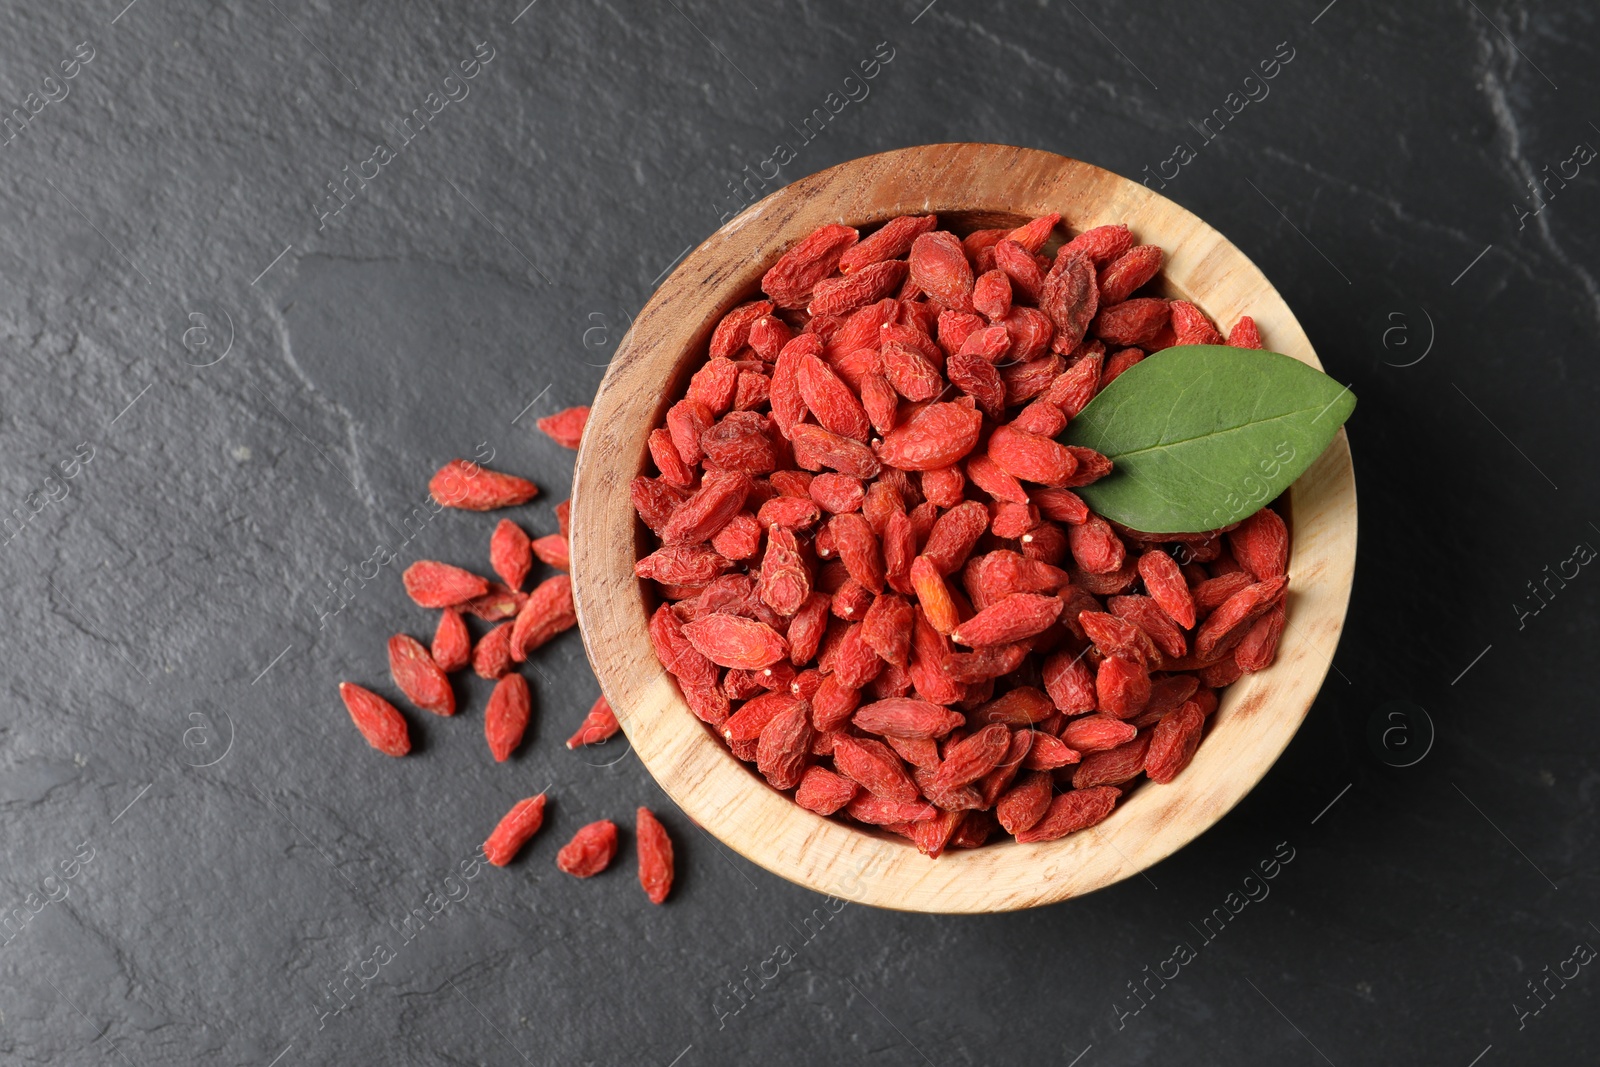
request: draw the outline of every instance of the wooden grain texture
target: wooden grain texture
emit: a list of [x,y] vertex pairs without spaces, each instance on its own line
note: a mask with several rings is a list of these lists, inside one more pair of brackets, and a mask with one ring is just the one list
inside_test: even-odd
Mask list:
[[822,893],[887,908],[946,913],[1002,911],[1061,901],[1133,875],[1188,843],[1232,808],[1265,774],[1298,729],[1331,665],[1352,585],[1356,538],[1356,498],[1350,452],[1344,431],[1290,490],[1288,517],[1294,533],[1288,621],[1275,664],[1230,686],[1194,762],[1170,785],[1142,784],[1100,826],[1055,842],[1025,845],[1007,841],[930,860],[900,837],[850,827],[803,810],[736,759],[691,712],[654,656],[645,627],[655,599],[632,574],[644,533],[630,506],[628,482],[648,467],[646,437],[702,358],[711,327],[724,311],[752,295],[765,268],[794,242],[827,221],[867,227],[900,214],[933,212],[956,230],[1015,223],[1056,210],[1073,232],[1118,221],[1166,251],[1165,284],[1170,294],[1193,300],[1226,329],[1241,313],[1254,316],[1271,348],[1321,368],[1308,340],[1281,297],[1249,259],[1205,222],[1145,187],[1083,162],[1032,150],[979,143],[915,147],[856,160],[803,179],[748,208],[692,252],[650,299],[619,347],[594,401],[578,460],[573,493],[572,571],[581,630],[596,674],[637,754],[674,801],[717,839],[768,870]]

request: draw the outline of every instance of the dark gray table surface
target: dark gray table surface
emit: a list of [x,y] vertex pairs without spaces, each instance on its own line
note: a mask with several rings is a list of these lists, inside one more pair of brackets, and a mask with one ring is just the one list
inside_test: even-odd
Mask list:
[[[1600,540],[1594,461],[1600,332],[1597,29],[1593,5],[1559,2],[937,3],[378,3],[5,0],[0,130],[0,510],[5,613],[0,731],[0,1060],[20,1064],[1083,1064],[1481,1064],[1595,1062],[1599,909],[1593,548]],[[1361,496],[1360,560],[1348,625],[1323,694],[1277,767],[1232,814],[1149,874],[1064,905],[993,917],[930,917],[831,904],[723,850],[672,807],[623,742],[578,755],[560,745],[598,691],[575,632],[536,655],[534,736],[512,762],[490,763],[480,729],[487,684],[470,679],[457,720],[415,719],[416,754],[390,762],[355,737],[334,689],[345,678],[389,691],[383,642],[397,628],[427,637],[433,618],[406,600],[399,566],[429,556],[482,568],[491,518],[425,508],[426,476],[446,458],[477,453],[537,478],[545,493],[515,517],[544,534],[568,488],[572,457],[533,430],[534,418],[590,397],[622,332],[669,266],[739,205],[729,191],[787,141],[797,155],[768,186],[885,148],[961,139],[1038,146],[1144,178],[1230,236],[1280,287],[1330,370],[1361,397],[1350,426]],[[581,883],[554,870],[554,848],[584,821],[631,818],[639,803],[660,809],[679,847],[679,885],[665,908],[645,902],[628,852],[612,873]],[[547,786],[554,798],[543,838],[506,871],[462,865],[511,801]],[[828,121],[808,142],[793,129],[817,108]],[[429,121],[408,143],[398,127],[419,107]],[[876,54],[875,78],[846,80]]]

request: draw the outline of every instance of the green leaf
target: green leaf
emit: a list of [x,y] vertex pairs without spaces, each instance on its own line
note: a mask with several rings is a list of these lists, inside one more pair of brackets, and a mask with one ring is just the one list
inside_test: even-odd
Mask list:
[[1095,512],[1133,529],[1154,533],[1202,532],[1242,520],[1278,496],[1322,453],[1355,406],[1355,397],[1334,379],[1284,354],[1212,345],[1170,347],[1149,356],[1118,376],[1071,422],[1060,438],[1062,443],[1090,447],[1114,460],[1113,473],[1077,491]]

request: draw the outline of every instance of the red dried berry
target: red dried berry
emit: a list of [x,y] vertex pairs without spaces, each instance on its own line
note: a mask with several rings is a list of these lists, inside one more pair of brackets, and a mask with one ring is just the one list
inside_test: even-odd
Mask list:
[[1093,334],[1109,344],[1150,347],[1153,341],[1167,325],[1170,317],[1169,301],[1157,298],[1135,298],[1102,309],[1093,325]]
[[1156,245],[1141,245],[1129,249],[1105,268],[1099,280],[1099,294],[1102,305],[1110,306],[1124,302],[1138,289],[1151,280],[1160,269],[1163,258],[1162,250]]
[[577,730],[566,742],[566,747],[570,750],[586,745],[602,743],[619,732],[620,726],[606,697],[602,694],[594,703]]
[[405,719],[393,705],[380,696],[354,683],[342,682],[339,687],[341,697],[356,727],[372,747],[389,756],[405,756],[410,750],[409,732]]
[[1282,518],[1270,508],[1263,508],[1245,519],[1226,536],[1235,560],[1258,582],[1286,575],[1289,545],[1287,528]]
[[1085,256],[1098,266],[1114,260],[1132,247],[1133,237],[1126,224],[1111,224],[1092,228],[1077,235],[1062,247],[1069,254],[1079,254]]
[[562,872],[581,878],[588,878],[600,873],[610,864],[616,852],[618,841],[618,832],[615,824],[608,820],[601,820],[581,827],[568,844],[562,847],[557,856],[557,866]]
[[575,406],[537,420],[537,427],[558,444],[569,449],[578,449],[590,410],[588,406]]
[[1108,785],[1095,787],[1078,788],[1055,797],[1044,816],[1032,827],[1015,835],[1018,842],[1032,843],[1056,840],[1069,834],[1094,826],[1110,815],[1121,791]]
[[879,701],[863,706],[856,712],[852,721],[857,728],[869,733],[893,736],[904,739],[927,739],[941,737],[965,723],[965,716],[925,700],[905,698],[894,698]]
[[570,570],[570,546],[566,534],[554,533],[530,540],[532,554],[547,565],[562,570]]
[[787,705],[770,719],[760,732],[757,750],[757,768],[775,789],[786,791],[799,785],[806,766],[813,737],[813,728],[805,702],[790,700]]
[[442,611],[432,642],[431,653],[434,661],[442,671],[448,674],[465,668],[470,662],[472,647],[470,636],[460,612],[447,608]]
[[1251,316],[1246,315],[1239,318],[1227,337],[1226,344],[1231,347],[1250,349],[1262,349],[1264,345],[1257,325]]
[[1165,783],[1172,781],[1190,762],[1200,742],[1205,718],[1198,704],[1190,701],[1157,723],[1151,732],[1151,738],[1145,761],[1145,772],[1152,782]]
[[650,901],[658,905],[663,903],[670,893],[674,875],[674,856],[672,843],[664,827],[653,813],[641,805],[636,812],[636,838],[640,883]]
[[1130,723],[1105,714],[1092,714],[1073,719],[1065,724],[1060,739],[1070,747],[1082,753],[1088,753],[1112,750],[1131,741],[1137,736],[1137,728]]
[[1051,344],[1052,351],[1065,354],[1079,344],[1094,317],[1100,302],[1092,263],[1085,257],[1074,254],[1058,255],[1056,263],[1045,280],[1040,293],[1040,309],[1048,315],[1055,329]]
[[493,865],[503,867],[509,864],[527,841],[533,837],[542,826],[546,797],[543,792],[535,796],[519,801],[502,818],[483,845],[483,850],[486,860]]
[[745,669],[761,669],[787,656],[789,648],[783,637],[764,623],[725,613],[716,613],[701,618],[683,627],[683,633],[693,647],[712,662],[721,666]]
[[719,321],[712,334],[709,344],[710,358],[735,358],[748,341],[755,323],[772,312],[774,307],[771,301],[749,301],[732,309]]
[[462,604],[488,592],[489,584],[486,580],[458,567],[430,560],[421,560],[410,565],[402,575],[405,588],[415,603],[426,608],[445,608]]
[[397,634],[390,638],[387,647],[389,666],[392,678],[407,698],[420,708],[442,716],[452,716],[456,710],[454,693],[448,678],[424,646],[409,635]]
[[950,634],[952,640],[974,647],[997,645],[1018,641],[1045,631],[1059,616],[1064,604],[1058,597],[1016,592],[1007,596],[963,622]]
[[1138,561],[1138,570],[1149,594],[1167,615],[1180,626],[1186,629],[1192,628],[1196,620],[1194,603],[1187,585],[1175,561],[1166,553],[1157,548],[1142,553]]
[[840,737],[835,743],[834,758],[836,769],[875,795],[885,799],[905,803],[916,803],[918,790],[898,757],[883,743],[864,738]]
[[806,769],[795,795],[796,802],[802,807],[821,815],[831,815],[843,808],[857,795],[859,787],[851,780],[819,766],[813,766]]
[[935,215],[900,216],[890,220],[873,233],[848,249],[840,258],[838,268],[847,275],[879,262],[897,259],[906,255],[915,239],[921,234],[931,231],[938,223]]
[[537,486],[522,478],[490,470],[470,461],[455,459],[447,463],[436,472],[429,483],[430,496],[442,506],[468,510],[483,511],[525,504],[539,494]]
[[910,248],[909,257],[910,280],[922,291],[947,308],[967,312],[973,311],[971,298],[974,281],[972,269],[960,240],[946,231],[931,231],[917,237]]
[[531,696],[527,680],[520,674],[510,673],[500,679],[492,692],[486,708],[484,724],[485,736],[491,753],[497,762],[502,762],[509,758],[521,741],[531,716]]
[[512,658],[519,661],[560,633],[577,625],[570,577],[563,574],[547,579],[532,591],[516,619],[509,645]]
[[472,664],[475,673],[486,679],[498,679],[511,671],[513,662],[510,651],[510,640],[515,624],[507,622],[493,628],[479,640],[473,651]]
[[517,524],[508,519],[502,519],[493,532],[490,543],[490,558],[492,569],[513,590],[520,589],[532,565],[532,552],[528,536]]
[[1024,774],[1015,786],[998,799],[995,813],[1002,827],[1009,833],[1016,835],[1031,828],[1041,820],[1049,808],[1053,794],[1052,776],[1040,771]]

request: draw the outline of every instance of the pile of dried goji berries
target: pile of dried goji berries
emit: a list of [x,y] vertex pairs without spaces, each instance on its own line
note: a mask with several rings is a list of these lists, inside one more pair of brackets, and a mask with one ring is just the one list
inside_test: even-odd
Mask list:
[[[500,520],[489,541],[489,560],[498,582],[448,564],[426,560],[415,562],[402,575],[407,592],[419,606],[441,611],[430,649],[408,634],[397,634],[388,641],[389,670],[396,687],[417,707],[441,716],[454,716],[457,701],[448,675],[471,666],[477,674],[496,683],[485,709],[484,727],[488,749],[496,761],[506,761],[520,745],[531,717],[531,687],[516,667],[536,649],[577,623],[569,578],[564,572],[539,583],[529,594],[522,591],[535,558],[562,572],[568,568],[568,500],[556,506],[560,532],[532,539],[511,519]],[[485,512],[525,504],[539,493],[535,483],[458,459],[446,464],[430,479],[430,493],[438,505]],[[339,691],[356,726],[373,747],[395,757],[410,752],[409,727],[399,709],[375,692],[346,681]],[[640,807],[635,814],[640,881],[651,901],[660,904],[669,893],[673,875],[673,849],[665,830],[650,810]],[[556,857],[559,869],[578,877],[591,877],[608,867],[617,850],[618,828],[608,819],[584,825]],[[544,792],[516,803],[482,845],[486,860],[505,867],[542,825],[547,797]],[[566,745],[570,749],[603,742],[618,733],[619,725],[604,695],[597,699]],[[539,420],[539,428],[564,447],[577,448],[589,410],[579,406]],[[465,617],[469,615],[492,625],[474,644]]]
[[[1283,626],[1288,538],[1283,520],[1264,509],[1233,528],[1194,535],[1143,535],[1096,516],[1073,490],[1111,472],[1106,456],[1054,440],[1100,389],[1151,351],[1224,340],[1195,304],[1139,293],[1160,271],[1163,255],[1119,225],[1089,229],[1042,256],[1061,218],[1053,213],[1012,230],[938,231],[935,216],[894,218],[863,239],[848,225],[826,224],[790,248],[762,278],[763,297],[733,308],[713,328],[707,356],[648,443],[658,474],[634,479],[632,503],[661,544],[635,566],[665,600],[650,619],[650,639],[693,710],[745,761],[806,809],[901,833],[927,854],[981,845],[999,828],[1024,842],[1053,840],[1101,821],[1138,775],[1168,783],[1190,762],[1222,687],[1272,661]],[[1260,349],[1255,322],[1241,317],[1225,343]]]

